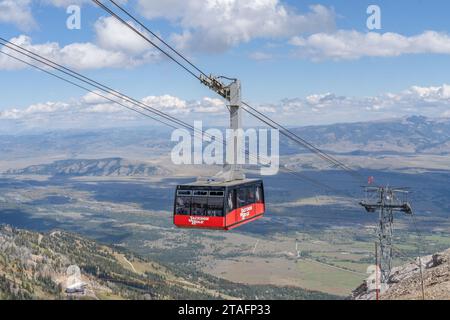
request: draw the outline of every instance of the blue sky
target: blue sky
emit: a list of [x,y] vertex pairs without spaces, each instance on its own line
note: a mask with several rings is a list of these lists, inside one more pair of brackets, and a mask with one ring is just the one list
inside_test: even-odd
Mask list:
[[[168,1],[137,0],[123,1],[125,6],[138,16],[146,25],[183,51],[205,71],[240,78],[243,84],[243,94],[246,100],[292,124],[304,125],[346,121],[357,121],[420,114],[438,117],[449,116],[449,88],[444,84],[449,83],[450,57],[450,18],[450,2],[442,0],[426,1],[413,0],[379,1],[345,0],[338,1],[226,0],[208,0],[219,8],[208,10],[199,5],[205,1]],[[189,114],[188,109],[204,105],[204,97],[216,97],[174,64],[159,58],[151,59],[152,49],[143,47],[139,41],[130,41],[130,50],[114,36],[114,26],[105,13],[85,0],[0,0],[0,36],[7,39],[22,37],[21,43],[81,71],[85,74],[139,99],[147,97],[173,97],[185,103],[172,105],[166,100],[166,108],[175,114]],[[6,119],[5,111],[17,109],[16,115],[32,105],[47,103],[76,103],[81,108],[83,92],[33,70],[9,66],[7,59],[0,60],[0,83],[2,90],[0,109]],[[72,44],[82,44],[80,54],[86,54],[88,43],[104,53],[116,54],[117,62],[103,61],[104,67],[96,68],[95,62],[86,64],[72,54],[67,52]],[[67,5],[75,2],[81,5],[81,30],[66,29]],[[372,4],[380,6],[382,29],[370,31],[366,28],[367,7]],[[206,105],[209,118],[213,115],[219,102]],[[228,8],[237,18],[230,20],[223,8]],[[51,51],[47,51],[49,42],[57,45]],[[273,29],[264,25],[268,20],[273,24]],[[156,106],[159,100],[153,99]]]

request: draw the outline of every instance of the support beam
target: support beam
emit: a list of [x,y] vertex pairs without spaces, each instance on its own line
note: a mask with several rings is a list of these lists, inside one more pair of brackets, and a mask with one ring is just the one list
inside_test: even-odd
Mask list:
[[224,181],[245,180],[242,165],[238,163],[242,152],[245,147],[245,143],[242,130],[241,85],[240,81],[236,79],[227,79],[231,81],[227,86],[220,81],[221,77],[215,77],[211,75],[210,77],[201,76],[201,82],[220,95],[228,101],[228,105],[230,117],[230,128],[234,133],[232,141],[227,141],[227,146],[226,151],[231,158],[231,161],[225,163],[223,169],[213,177],[213,180],[218,181]]

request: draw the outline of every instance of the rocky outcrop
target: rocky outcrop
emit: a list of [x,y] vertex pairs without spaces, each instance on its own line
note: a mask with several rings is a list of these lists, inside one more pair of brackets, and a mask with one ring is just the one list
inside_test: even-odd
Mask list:
[[[405,265],[393,268],[389,281],[385,288],[381,288],[380,300],[412,300],[417,299],[438,300],[450,300],[450,248],[446,251],[418,258]],[[352,298],[358,300],[368,300],[375,299],[375,286],[366,281],[353,291]],[[422,288],[422,278],[423,280],[423,291]]]

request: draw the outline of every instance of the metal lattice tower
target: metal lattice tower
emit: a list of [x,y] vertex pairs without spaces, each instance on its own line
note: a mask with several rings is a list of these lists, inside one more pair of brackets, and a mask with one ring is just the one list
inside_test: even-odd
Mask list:
[[381,283],[388,283],[392,266],[392,250],[393,230],[394,212],[402,212],[406,214],[412,214],[412,209],[408,200],[408,195],[409,191],[405,188],[379,187],[365,187],[365,200],[359,203],[370,213],[379,212],[379,222],[377,232],[380,253],[379,256],[379,266],[381,273]]

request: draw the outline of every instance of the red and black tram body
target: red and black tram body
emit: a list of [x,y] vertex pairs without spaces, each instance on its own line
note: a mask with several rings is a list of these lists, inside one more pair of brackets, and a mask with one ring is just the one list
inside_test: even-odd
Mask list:
[[262,217],[265,211],[264,193],[264,189],[262,180],[248,179],[228,182],[196,182],[177,186],[176,190],[174,208],[174,224],[179,227],[190,228],[229,230]]

